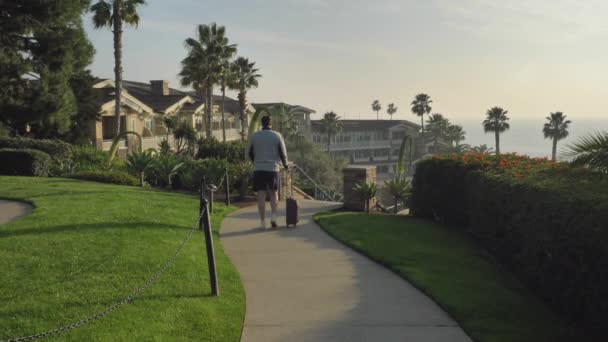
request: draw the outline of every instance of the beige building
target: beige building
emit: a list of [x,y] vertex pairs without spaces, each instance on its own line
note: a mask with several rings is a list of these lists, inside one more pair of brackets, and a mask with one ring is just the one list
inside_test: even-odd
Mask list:
[[[420,126],[411,122],[403,120],[340,120],[342,131],[331,138],[329,145],[329,152],[332,157],[343,158],[353,165],[374,165],[377,169],[377,178],[385,179],[394,175],[401,145],[405,134],[417,139],[420,130]],[[328,146],[328,136],[323,131],[323,123],[320,119],[311,121],[312,141],[327,152]]]
[[[189,121],[199,134],[203,135],[205,131],[205,122],[204,117],[205,105],[203,100],[192,92],[186,92],[170,88],[167,80],[154,80],[147,83],[128,81],[123,81],[121,96],[121,129],[136,132],[142,136],[142,149],[157,148],[162,140],[167,139],[167,129],[162,123],[162,117],[167,116],[177,116]],[[101,80],[93,86],[102,93],[101,117],[91,129],[92,140],[97,148],[108,151],[115,136],[114,93],[116,84],[111,80]],[[224,103],[226,136],[227,140],[236,140],[240,138],[239,102],[227,96]],[[220,107],[221,96],[214,96],[214,102],[212,120],[212,135],[222,141],[222,124]],[[123,154],[137,146],[133,136],[120,142],[119,151]],[[247,118],[250,119],[255,110],[249,103],[246,107]],[[173,146],[173,137],[169,133],[168,140]]]

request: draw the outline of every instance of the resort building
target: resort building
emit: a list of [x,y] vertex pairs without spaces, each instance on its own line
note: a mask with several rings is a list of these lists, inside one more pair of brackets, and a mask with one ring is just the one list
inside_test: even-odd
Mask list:
[[[173,138],[162,123],[162,117],[167,116],[177,116],[190,122],[197,132],[202,135],[206,130],[204,117],[205,105],[203,99],[192,92],[186,92],[169,87],[169,82],[165,80],[153,80],[148,83],[129,81],[123,81],[121,96],[121,129],[136,132],[142,136],[142,149],[157,148],[162,140],[167,139],[172,146]],[[114,99],[115,89],[114,81],[108,79],[100,81],[93,86],[102,93],[101,117],[91,129],[92,140],[97,148],[108,151],[115,136],[115,117],[114,113],[115,103]],[[227,140],[236,140],[240,138],[239,102],[226,96],[224,104],[226,136]],[[212,133],[218,140],[222,140],[221,96],[214,96],[212,118]],[[136,143],[132,136],[122,141],[119,147],[119,152],[122,156],[129,150],[133,149]],[[255,111],[253,106],[247,105],[245,109],[249,119]]]
[[291,107],[293,115],[297,123],[299,132],[302,135],[306,137],[311,137],[311,120],[310,115],[316,113],[316,111],[306,107],[298,105],[292,105],[281,102],[277,102],[275,103],[254,103],[252,104],[255,109],[258,110],[264,107],[269,107],[277,105],[283,105]]
[[[328,144],[328,136],[323,129],[323,122],[319,120],[312,120],[311,125],[312,141],[319,146],[330,153],[332,157],[345,159],[351,164],[358,165],[376,165],[378,179],[387,178],[394,175],[402,141],[405,135],[413,136],[415,141],[419,134],[420,126],[411,122],[403,120],[340,120],[342,131],[331,138]],[[422,151],[415,151],[418,156]]]

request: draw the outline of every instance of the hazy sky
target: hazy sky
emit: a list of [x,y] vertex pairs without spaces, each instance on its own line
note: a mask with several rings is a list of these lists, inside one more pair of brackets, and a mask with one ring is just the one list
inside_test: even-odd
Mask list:
[[[263,75],[259,88],[249,93],[253,102],[282,101],[314,108],[318,116],[329,109],[346,118],[375,118],[370,105],[375,98],[381,101],[384,114],[387,102],[395,102],[399,109],[395,117],[417,121],[408,106],[415,94],[426,91],[434,99],[433,111],[441,112],[451,119],[482,117],[487,108],[496,105],[506,108],[513,118],[544,117],[551,111],[561,110],[571,117],[605,117],[608,104],[608,0],[502,0],[240,0],[205,1],[201,0],[149,0],[141,12],[142,21],[138,29],[126,29],[124,37],[124,59],[125,79],[147,82],[152,79],[168,79],[172,87],[178,87],[179,62],[187,54],[182,42],[193,35],[197,24],[216,22],[225,26],[231,42],[238,44],[239,54],[255,61]],[[113,77],[112,37],[110,30],[94,30],[87,17],[87,31],[97,50],[92,70],[99,77]]]

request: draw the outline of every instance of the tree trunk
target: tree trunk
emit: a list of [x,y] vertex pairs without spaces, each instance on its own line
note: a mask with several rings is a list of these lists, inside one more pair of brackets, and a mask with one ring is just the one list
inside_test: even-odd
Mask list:
[[221,113],[222,121],[222,132],[223,142],[226,142],[226,138],[225,119],[225,106],[224,108],[225,102],[225,85],[222,85],[221,91],[222,91]]
[[377,112],[377,120],[379,120],[379,111],[375,111]]
[[398,212],[398,199],[396,196],[394,199],[394,214],[396,215]]
[[331,138],[331,133],[328,133],[328,138],[327,149],[327,153],[330,154]]
[[115,77],[115,102],[116,136],[120,135],[121,129],[120,115],[121,109],[122,73],[122,25],[121,10],[122,0],[115,0],[113,6],[113,24],[114,51],[115,65],[114,69]]
[[241,139],[244,143],[245,142],[247,138],[246,129],[246,115],[245,111],[246,99],[246,93],[245,91],[241,91],[238,96],[240,108],[240,112],[241,132]]
[[424,132],[424,115],[422,115],[421,118],[421,132]]
[[556,156],[557,142],[558,142],[557,138],[555,138],[553,139],[552,154],[552,161],[556,161]]
[[207,88],[207,98],[206,102],[207,106],[206,111],[207,127],[206,132],[207,138],[211,138],[212,136],[212,127],[213,105],[213,98],[212,100],[213,92],[213,85],[208,85]]
[[140,172],[140,186],[142,186],[143,188],[144,184],[144,172]]
[[495,140],[496,154],[497,156],[500,155],[500,151],[499,136],[499,132],[497,129],[495,132]]

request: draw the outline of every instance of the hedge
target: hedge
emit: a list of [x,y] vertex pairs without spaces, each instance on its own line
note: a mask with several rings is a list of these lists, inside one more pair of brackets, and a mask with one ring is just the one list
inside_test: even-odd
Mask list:
[[139,181],[134,177],[126,173],[117,171],[81,171],[68,175],[67,178],[99,182],[104,183],[110,183],[114,184],[123,185],[135,186],[139,185]]
[[55,161],[63,162],[72,158],[73,150],[73,146],[61,140],[41,139],[17,138],[0,138],[0,148],[21,149],[32,149],[44,152],[51,156]]
[[[511,269],[541,297],[557,310],[583,323],[599,327],[608,313],[608,201],[604,193],[599,190],[592,192],[587,188],[577,191],[576,187],[560,185],[558,180],[551,182],[535,182],[534,177],[518,179],[499,175],[494,171],[486,171],[481,165],[469,164],[456,160],[436,158],[422,161],[418,164],[414,177],[411,209],[414,215],[437,219],[446,223],[464,227],[503,263]],[[579,182],[598,182],[594,177]]]
[[4,148],[0,150],[0,174],[5,175],[35,176],[44,177],[48,176],[51,167],[52,161],[48,154],[35,149],[12,149]]

